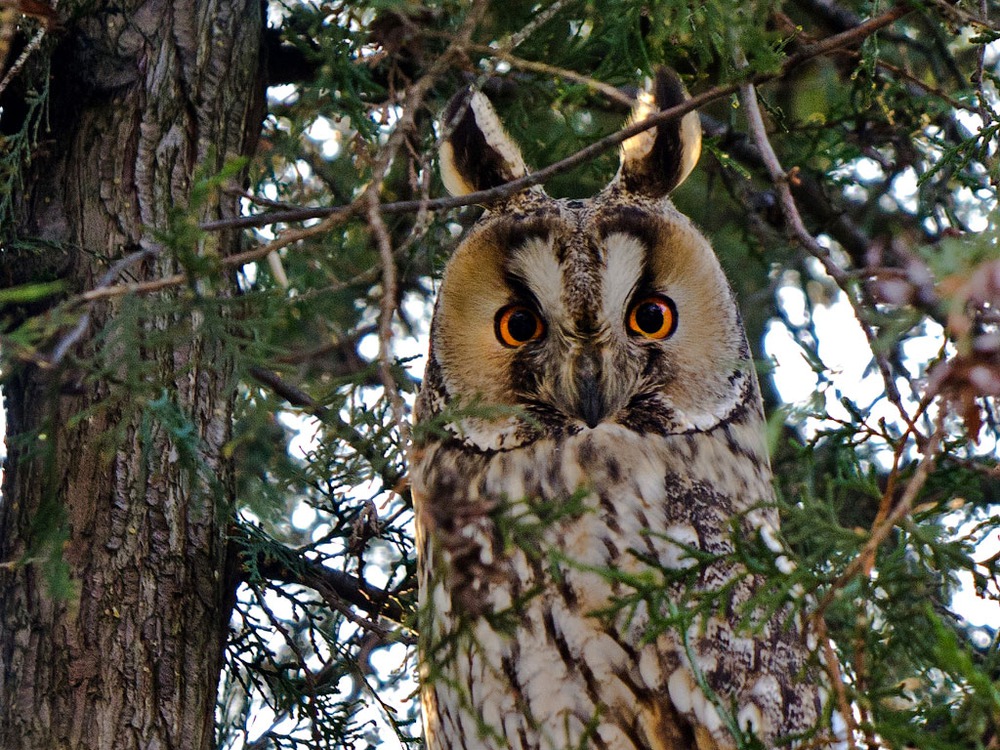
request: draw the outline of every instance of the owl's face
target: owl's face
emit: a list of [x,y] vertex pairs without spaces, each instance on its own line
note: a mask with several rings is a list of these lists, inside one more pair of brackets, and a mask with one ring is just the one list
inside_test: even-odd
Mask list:
[[[628,158],[627,147],[621,173],[603,192],[589,200],[553,200],[540,191],[527,191],[487,213],[460,246],[447,267],[433,324],[430,372],[439,401],[514,408],[525,416],[504,419],[576,431],[617,423],[639,431],[677,431],[711,427],[732,411],[750,377],[748,352],[732,294],[709,244],[688,219],[676,211],[666,197],[661,173],[659,187],[648,191],[641,172],[650,166]],[[469,109],[488,156],[468,163],[488,164],[491,152],[495,160],[492,171],[508,179],[524,169],[518,153],[482,100],[473,99]],[[473,189],[484,185],[464,173],[449,181]],[[633,146],[644,158],[658,145],[649,139]]]

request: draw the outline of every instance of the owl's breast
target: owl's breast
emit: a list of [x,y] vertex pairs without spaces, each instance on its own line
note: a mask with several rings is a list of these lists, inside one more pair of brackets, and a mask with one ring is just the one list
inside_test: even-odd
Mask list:
[[[687,631],[668,624],[678,607],[693,607],[685,592],[730,590],[730,607],[747,603],[759,583],[732,563],[734,521],[746,536],[776,523],[764,444],[753,425],[731,422],[712,431],[650,436],[610,423],[572,435],[541,439],[508,451],[480,452],[455,440],[428,446],[414,466],[413,479],[422,544],[424,634],[429,641],[455,643],[468,636],[468,656],[459,658],[454,684],[474,686],[484,700],[471,699],[501,724],[522,713],[526,704],[555,727],[576,726],[566,739],[581,737],[597,714],[606,717],[602,737],[622,737],[608,747],[668,748],[653,738],[678,731],[676,708],[717,737],[726,735],[716,710],[695,686],[694,669],[722,696],[752,695],[763,674],[802,666],[794,635],[766,623],[756,640],[742,635],[716,616],[692,622]],[[435,700],[464,701],[447,688],[431,688]],[[760,641],[776,643],[773,653],[759,647]],[[526,747],[566,747],[539,741]],[[646,740],[624,739],[630,732]]]
[[[619,425],[606,424],[574,434],[540,439],[512,450],[481,452],[456,440],[428,446],[412,466],[420,536],[426,538],[424,566],[433,558],[436,578],[451,600],[450,612],[473,616],[506,609],[537,588],[556,584],[580,611],[599,611],[641,581],[664,586],[680,571],[694,565],[698,554],[723,556],[732,551],[732,523],[735,518],[745,533],[776,524],[771,499],[770,475],[762,438],[754,426],[734,422],[712,431],[669,435],[641,434]],[[723,562],[701,566],[702,586],[722,585],[730,571]]]

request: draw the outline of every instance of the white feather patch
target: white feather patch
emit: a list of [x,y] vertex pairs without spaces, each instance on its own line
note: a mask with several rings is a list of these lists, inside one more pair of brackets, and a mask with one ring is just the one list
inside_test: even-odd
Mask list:
[[[497,152],[502,158],[507,176],[511,179],[517,179],[527,174],[527,168],[517,145],[506,131],[486,96],[478,91],[474,91],[469,99],[469,107],[477,126],[488,146]],[[440,172],[442,181],[450,194],[458,196],[477,191],[477,186],[468,181],[457,166],[454,149],[446,139],[440,150]]]
[[512,258],[511,269],[518,277],[526,279],[541,308],[540,312],[548,321],[564,317],[561,313],[563,284],[562,272],[550,241],[531,237]]
[[[682,148],[677,185],[684,182],[696,165],[700,156],[702,143],[702,129],[697,111],[690,111],[681,118],[679,132]],[[622,163],[639,161],[649,156],[655,143],[657,128],[650,128],[624,141],[621,146],[620,157]],[[631,115],[629,124],[641,122],[657,111],[653,94],[648,90],[640,93]],[[685,90],[685,100],[690,98]]]
[[645,250],[640,240],[628,234],[615,232],[609,235],[605,243],[607,270],[604,287],[603,304],[606,320],[621,320],[642,273]]
[[688,568],[696,564],[696,560],[691,556],[689,549],[693,548],[697,549],[701,545],[697,530],[689,524],[675,524],[668,527],[664,532],[664,536],[676,544],[671,544],[661,560],[662,564],[667,568],[676,570]]
[[690,714],[693,710],[696,698],[701,696],[700,690],[696,686],[688,668],[680,667],[673,672],[668,681],[668,692],[671,700],[677,711],[683,714]]

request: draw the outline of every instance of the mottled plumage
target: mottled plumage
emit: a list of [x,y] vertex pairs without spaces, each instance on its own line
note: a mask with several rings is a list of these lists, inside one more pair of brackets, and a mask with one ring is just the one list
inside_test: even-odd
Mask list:
[[[412,473],[420,554],[421,689],[428,748],[581,748],[705,750],[735,747],[734,728],[757,734],[766,745],[813,727],[822,708],[821,691],[812,684],[803,636],[786,611],[737,627],[738,613],[763,581],[731,561],[733,528],[748,539],[761,534],[773,549],[776,527],[760,397],[745,336],[732,294],[708,241],[665,197],[694,165],[700,134],[691,116],[626,142],[620,175],[593,200],[554,200],[533,189],[491,207],[455,253],[447,268],[434,318],[430,356],[418,406]],[[452,130],[441,156],[448,188],[460,193],[490,187],[527,171],[482,94],[465,94],[454,100],[445,117]],[[726,589],[711,617],[693,617],[690,596]],[[671,77],[660,74],[655,105],[668,108],[684,95]]]

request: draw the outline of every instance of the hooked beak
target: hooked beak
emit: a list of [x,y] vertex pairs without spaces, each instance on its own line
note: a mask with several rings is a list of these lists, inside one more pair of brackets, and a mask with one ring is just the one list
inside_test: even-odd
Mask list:
[[603,392],[601,388],[601,377],[600,356],[589,348],[579,354],[576,360],[574,371],[574,378],[577,394],[577,402],[578,414],[590,428],[596,427],[607,414],[607,410]]

